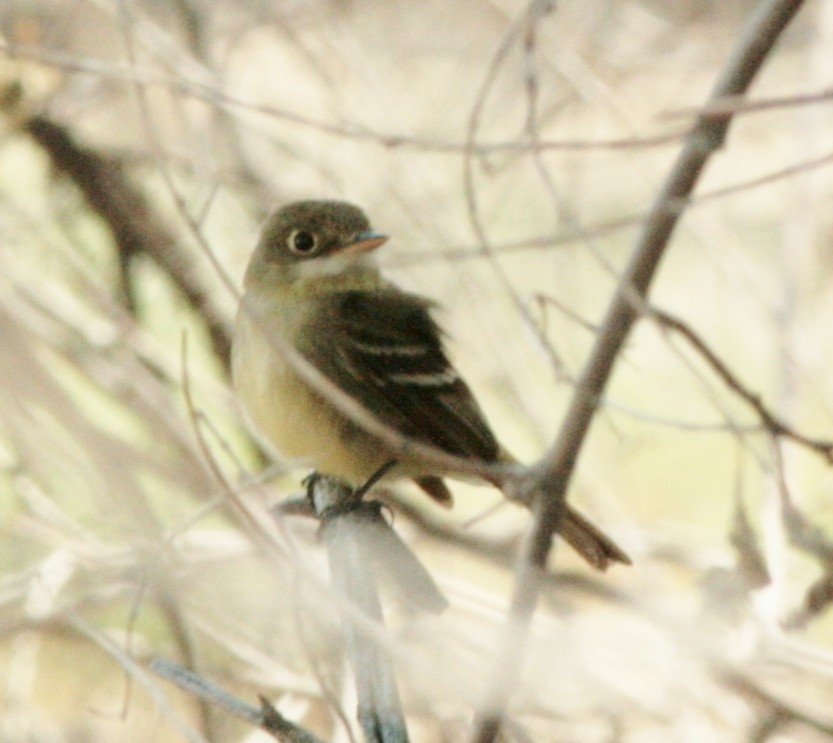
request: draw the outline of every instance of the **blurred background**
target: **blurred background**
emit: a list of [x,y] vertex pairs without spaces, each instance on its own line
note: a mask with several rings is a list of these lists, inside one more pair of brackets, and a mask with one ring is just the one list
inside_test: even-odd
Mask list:
[[[301,472],[272,467],[247,434],[227,383],[228,339],[242,274],[262,220],[276,204],[300,198],[342,198],[361,205],[390,240],[379,258],[397,284],[439,301],[454,355],[507,447],[525,461],[535,462],[553,441],[599,323],[657,190],[756,3],[609,0],[409,2],[402,0],[5,0],[0,12],[0,741],[268,740],[265,734],[199,703],[147,670],[152,657],[168,657],[255,705],[258,693],[325,740],[349,740],[338,707],[352,720],[355,703],[316,526],[300,518],[279,519],[267,544],[233,504],[235,496],[257,512],[300,489]],[[511,702],[505,738],[520,741],[813,741],[833,738],[833,627],[828,610],[833,593],[833,479],[823,443],[833,437],[833,249],[833,114],[830,103],[833,4],[811,1],[790,28],[751,90],[755,105],[739,112],[725,147],[713,158],[664,260],[651,296],[655,306],[681,320],[686,333],[644,318],[628,342],[580,460],[570,498],[627,549],[635,564],[597,575],[557,542],[521,679]],[[456,509],[446,513],[403,485],[396,494],[394,526],[435,577],[452,606],[439,617],[409,610],[388,590],[385,615],[413,740],[464,741],[492,665],[513,582],[513,561],[529,515],[489,488],[459,484]],[[797,435],[774,438],[751,398]]]

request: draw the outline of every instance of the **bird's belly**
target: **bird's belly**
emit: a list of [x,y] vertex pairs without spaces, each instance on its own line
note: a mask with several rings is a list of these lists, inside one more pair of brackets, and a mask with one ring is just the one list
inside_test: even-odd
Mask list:
[[341,479],[359,486],[390,458],[378,441],[364,433],[308,386],[261,334],[249,332],[243,342],[235,345],[233,372],[235,387],[246,414],[259,436],[281,458]]

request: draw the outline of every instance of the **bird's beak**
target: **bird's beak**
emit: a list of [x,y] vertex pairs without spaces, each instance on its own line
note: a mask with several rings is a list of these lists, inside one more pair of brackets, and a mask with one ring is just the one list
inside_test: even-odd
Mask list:
[[384,235],[370,231],[366,231],[357,235],[355,241],[347,245],[343,250],[343,254],[352,256],[356,256],[370,252],[378,248],[382,245],[389,239],[387,235]]

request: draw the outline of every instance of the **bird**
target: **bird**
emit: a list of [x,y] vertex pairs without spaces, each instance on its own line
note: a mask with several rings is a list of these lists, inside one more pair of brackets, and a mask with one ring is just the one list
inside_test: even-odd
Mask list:
[[[452,475],[413,455],[394,452],[382,439],[365,429],[307,380],[274,341],[277,335],[339,389],[350,396],[381,423],[408,438],[455,456],[489,464],[516,462],[498,440],[468,385],[448,358],[445,335],[435,317],[436,303],[429,298],[402,290],[384,277],[375,261],[375,252],[389,237],[373,230],[362,208],[339,200],[300,200],[279,207],[267,218],[245,272],[243,296],[235,320],[231,357],[232,383],[245,415],[259,439],[282,459],[312,467],[317,472],[359,489],[385,472],[385,479],[410,478],[437,503],[450,507],[453,496],[444,478]],[[568,504],[559,525],[559,533],[590,565],[603,570],[613,563],[631,564],[628,555],[609,537]]]

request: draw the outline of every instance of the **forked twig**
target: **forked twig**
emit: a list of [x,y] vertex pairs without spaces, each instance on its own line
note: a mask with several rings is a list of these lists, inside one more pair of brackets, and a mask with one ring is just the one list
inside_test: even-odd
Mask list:
[[[472,739],[478,743],[493,743],[498,735],[508,700],[518,678],[529,627],[537,602],[545,566],[563,513],[566,494],[581,449],[616,360],[648,294],[649,287],[681,214],[680,205],[686,202],[711,154],[723,144],[733,115],[729,112],[699,116],[651,209],[629,263],[625,269],[577,386],[559,434],[549,451],[534,469],[527,485],[530,493],[540,492],[533,508],[534,517],[519,559],[509,617],[496,657],[496,666],[489,683],[475,725]],[[764,0],[752,15],[742,36],[710,96],[710,102],[744,94],[781,34],[803,3],[799,0]]]

